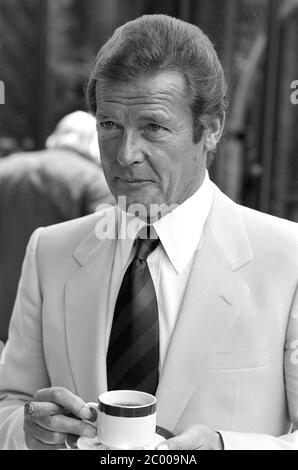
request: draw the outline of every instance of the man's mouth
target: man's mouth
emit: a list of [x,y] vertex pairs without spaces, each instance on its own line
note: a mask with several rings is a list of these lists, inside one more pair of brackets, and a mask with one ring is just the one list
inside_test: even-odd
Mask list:
[[122,178],[118,177],[115,179],[123,183],[128,184],[139,184],[151,182],[152,183],[153,181],[148,179],[130,178]]

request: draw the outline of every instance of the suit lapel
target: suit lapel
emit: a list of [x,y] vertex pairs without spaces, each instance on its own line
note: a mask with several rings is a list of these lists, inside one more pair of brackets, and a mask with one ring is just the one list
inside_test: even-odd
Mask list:
[[107,303],[110,281],[110,276],[114,253],[114,244],[111,240],[107,242],[98,240],[93,232],[76,251],[75,256],[83,265],[67,283],[65,291],[65,304],[66,330],[69,359],[78,395],[87,401],[94,401],[101,392],[106,391],[106,325]]
[[[235,271],[238,268],[252,259],[252,252],[243,225],[240,221],[241,217],[235,204],[217,192],[211,213],[205,228],[203,246],[196,254],[181,309],[172,338],[161,375],[157,392],[158,410],[158,424],[173,430],[177,424],[186,406],[203,377],[211,360],[237,317],[249,293],[248,287]],[[231,229],[235,237],[233,241],[231,237]],[[216,240],[220,237],[220,243]]]

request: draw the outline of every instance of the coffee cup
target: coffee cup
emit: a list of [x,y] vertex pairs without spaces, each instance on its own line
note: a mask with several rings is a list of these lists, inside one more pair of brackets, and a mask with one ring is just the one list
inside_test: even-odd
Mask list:
[[155,396],[145,392],[130,390],[116,390],[103,393],[98,398],[98,403],[86,403],[97,412],[97,421],[90,423],[97,426],[97,440],[110,449],[141,449],[151,444],[155,436],[156,424],[156,400]]

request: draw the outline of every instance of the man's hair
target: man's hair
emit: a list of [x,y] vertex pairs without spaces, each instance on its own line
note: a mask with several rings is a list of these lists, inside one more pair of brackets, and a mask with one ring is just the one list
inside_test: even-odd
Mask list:
[[175,18],[160,14],[154,15],[145,15],[127,23],[116,29],[113,35],[102,47],[99,51],[86,90],[87,103],[91,112],[96,114],[96,99],[95,88],[97,79],[121,81],[129,81],[135,78],[164,71],[178,71],[183,75],[186,85],[186,94],[194,120],[194,142],[200,141],[204,130],[209,126],[215,117],[223,118],[227,104],[226,95],[227,87],[222,67],[212,43],[199,27]]

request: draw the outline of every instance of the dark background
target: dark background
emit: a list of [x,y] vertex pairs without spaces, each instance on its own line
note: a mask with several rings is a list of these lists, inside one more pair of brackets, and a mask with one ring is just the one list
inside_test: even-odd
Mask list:
[[291,102],[291,82],[298,79],[298,0],[290,0],[0,0],[0,79],[5,83],[5,104],[0,105],[0,157],[4,158],[13,151],[21,149],[29,150],[43,148],[45,139],[59,118],[76,109],[85,109],[84,88],[94,58],[99,48],[119,25],[142,14],[149,13],[166,13],[199,25],[211,38],[223,64],[228,82],[230,104],[224,137],[210,171],[213,179],[233,199],[251,207],[282,217],[298,221],[298,106]]

